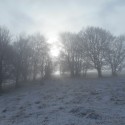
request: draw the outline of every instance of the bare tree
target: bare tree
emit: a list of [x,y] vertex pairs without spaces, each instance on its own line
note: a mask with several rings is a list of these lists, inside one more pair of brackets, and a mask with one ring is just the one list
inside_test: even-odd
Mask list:
[[85,45],[84,33],[83,29],[82,31],[78,33],[79,37],[79,41],[80,45],[79,46],[79,50],[81,53],[81,68],[83,76],[84,77],[86,77],[88,69],[91,69],[92,67],[92,62],[89,57],[87,53],[88,52],[87,49],[86,50],[84,43]]
[[36,80],[36,77],[41,74],[41,78],[45,77],[45,75],[49,77],[51,73],[50,69],[51,67],[51,59],[49,57],[49,49],[48,45],[45,40],[44,36],[38,33],[39,34],[37,34],[30,36],[26,36],[23,34],[21,34],[17,39],[15,43],[14,41],[13,47],[14,53],[13,64],[14,70],[14,74],[16,81],[16,85],[18,86],[19,81],[23,81],[32,80],[30,79]]
[[61,51],[60,54],[59,59],[59,63],[60,75],[64,75],[64,73],[69,71],[70,70],[69,67],[67,56],[64,52],[65,51]]
[[42,56],[43,58],[43,53],[44,49],[43,49],[45,45],[45,40],[44,36],[40,35],[42,34],[37,33],[37,34],[30,36],[30,43],[32,44],[30,44],[32,51],[32,60],[31,58],[32,68],[33,80],[35,80],[37,75],[43,68],[40,66],[44,66],[42,64],[43,59]]
[[86,77],[87,75],[87,71],[90,69],[92,69],[92,65],[91,61],[88,57],[84,55],[82,59],[82,71],[83,77],[87,78]]
[[40,74],[41,74],[41,78],[45,77],[49,78],[47,77],[50,77],[51,71],[51,60],[49,56],[49,46],[46,41],[46,40],[43,35],[42,35],[39,33],[36,34],[31,36],[30,37],[30,41],[31,45],[30,43],[32,50],[32,60],[31,58],[32,68],[33,80],[35,80],[37,75]]
[[13,63],[13,64],[15,71],[15,76],[17,85],[18,87],[18,83],[19,79],[26,81],[27,81],[28,77],[30,73],[30,69],[31,57],[31,53],[32,55],[30,45],[28,37],[25,37],[27,36],[21,34],[19,37],[20,38],[17,38],[16,42],[14,42],[13,46],[15,54],[14,53],[15,57]]
[[47,58],[46,58],[45,71],[45,79],[47,79],[51,77],[52,69],[52,62],[50,56],[49,58],[49,54]]
[[84,43],[84,49],[86,50],[87,54],[87,55],[93,63],[95,68],[96,69],[98,73],[98,77],[102,77],[102,67],[104,64],[104,53],[108,45],[110,40],[111,40],[112,36],[113,35],[109,34],[111,33],[101,28],[92,27],[88,27],[82,34],[83,34],[82,38]]
[[2,84],[4,76],[4,67],[5,61],[7,58],[6,57],[8,53],[8,49],[10,40],[10,34],[8,30],[9,29],[7,29],[4,27],[0,27],[0,92],[2,89]]
[[118,37],[114,37],[112,41],[110,43],[108,47],[105,52],[105,58],[106,60],[110,66],[112,71],[112,76],[116,76],[118,72],[122,70],[124,64],[125,56],[125,36],[120,36]]
[[63,47],[63,51],[65,55],[65,59],[67,60],[69,67],[71,76],[79,76],[81,72],[81,63],[82,59],[81,61],[82,54],[80,44],[80,39],[78,35],[78,34],[71,33],[67,32],[68,33],[63,33],[60,35]]

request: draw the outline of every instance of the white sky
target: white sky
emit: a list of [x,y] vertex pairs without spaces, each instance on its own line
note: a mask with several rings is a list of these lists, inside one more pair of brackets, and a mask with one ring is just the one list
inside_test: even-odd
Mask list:
[[0,25],[4,25],[8,27],[10,31],[14,34],[17,34],[23,32],[29,33],[40,32],[44,34],[49,39],[56,37],[60,32],[65,31],[69,31],[76,32],[80,31],[83,27],[92,26],[99,26],[111,31],[113,34],[117,35],[121,34],[125,34],[125,0],[0,0]]

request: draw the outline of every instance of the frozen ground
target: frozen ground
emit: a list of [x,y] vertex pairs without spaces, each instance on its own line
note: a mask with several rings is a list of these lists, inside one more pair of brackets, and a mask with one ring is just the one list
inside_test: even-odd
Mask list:
[[0,125],[125,125],[125,78],[119,78],[111,79],[113,78],[93,79],[69,79],[64,79],[56,79],[47,81],[42,84],[38,84],[25,87],[18,89],[0,96]]

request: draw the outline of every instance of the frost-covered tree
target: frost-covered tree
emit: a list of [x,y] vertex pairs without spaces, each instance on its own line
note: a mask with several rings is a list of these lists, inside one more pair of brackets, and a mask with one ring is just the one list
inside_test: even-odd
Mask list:
[[112,37],[111,33],[101,28],[95,27],[89,27],[84,31],[83,31],[82,35],[82,39],[84,43],[84,48],[87,53],[86,53],[87,55],[90,59],[94,65],[94,66],[98,73],[98,77],[102,77],[102,67],[104,64],[104,53],[109,43],[109,42],[112,38]]
[[117,37],[114,37],[112,41],[110,41],[110,43],[108,47],[105,52],[105,58],[109,65],[110,65],[112,72],[112,76],[116,76],[119,71],[121,71],[124,65],[125,57],[125,36],[121,36]]
[[80,36],[79,38],[78,34],[70,33],[71,32],[66,32],[64,33],[63,33],[60,35],[62,44],[63,45],[63,49],[62,49],[65,56],[66,61],[64,62],[68,62],[68,66],[70,71],[71,76],[79,76],[81,72],[81,67],[82,61],[81,57],[82,59],[82,53],[80,45]]
[[13,63],[15,75],[17,85],[19,80],[20,79],[24,81],[27,81],[30,71],[31,55],[32,53],[31,52],[30,43],[28,37],[23,34],[21,34],[14,43],[13,46],[13,47],[15,54],[14,53],[15,57]]
[[38,74],[41,74],[41,78],[45,77],[49,77],[51,73],[51,60],[49,54],[49,46],[46,41],[45,37],[39,33],[38,33],[36,34],[35,34],[31,36],[30,37],[30,46],[32,50],[32,56],[31,60],[32,66],[31,66],[32,68],[33,80],[35,80]]
[[4,79],[5,75],[5,70],[6,68],[9,69],[7,68],[8,64],[8,58],[9,60],[8,56],[10,53],[9,49],[10,51],[10,37],[11,39],[10,35],[9,30],[4,27],[1,26],[0,29],[0,92],[2,89],[2,83]]

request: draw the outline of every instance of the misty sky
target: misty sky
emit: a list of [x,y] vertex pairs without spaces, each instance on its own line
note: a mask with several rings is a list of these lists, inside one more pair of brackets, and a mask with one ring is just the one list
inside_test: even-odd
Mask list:
[[111,31],[113,34],[117,35],[121,34],[125,34],[125,0],[0,0],[0,25],[4,25],[8,27],[10,31],[14,34],[17,34],[21,32],[31,33],[40,32],[49,37],[55,36],[59,33],[65,31],[69,31],[76,32],[81,31],[82,27],[93,26],[99,26]]

